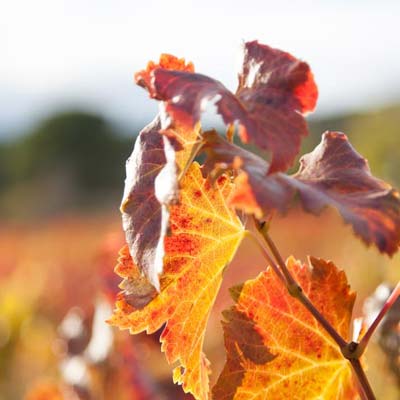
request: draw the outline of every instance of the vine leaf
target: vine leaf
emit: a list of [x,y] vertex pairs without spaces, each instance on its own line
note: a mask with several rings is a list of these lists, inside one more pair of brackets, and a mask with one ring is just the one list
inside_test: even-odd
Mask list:
[[[194,162],[183,177],[179,194],[179,203],[170,207],[170,228],[171,234],[165,237],[164,271],[160,279],[160,291],[145,307],[136,307],[121,293],[116,304],[116,311],[109,322],[133,333],[145,331],[152,333],[167,323],[161,336],[162,348],[170,364],[178,363],[173,373],[174,381],[182,384],[185,392],[190,392],[198,399],[208,399],[208,362],[202,352],[204,336],[209,314],[221,283],[223,270],[233,257],[245,231],[236,214],[226,206],[225,200],[232,190],[232,184],[225,176],[221,176],[214,186],[202,176],[199,165]],[[124,279],[130,279],[131,285],[134,285],[139,273],[130,256],[128,249],[123,248],[117,270]],[[139,280],[138,287],[143,284]]]
[[[159,131],[161,126],[159,117],[142,130],[136,140],[133,151],[126,164],[126,176],[124,192],[121,208],[123,227],[130,251],[135,262],[146,277],[157,289],[158,285],[158,276],[162,269],[163,247],[159,245],[165,235],[166,229],[162,227],[162,214],[161,205],[155,194],[155,182],[156,178],[166,164],[166,160],[163,137]],[[176,187],[172,187],[172,192],[176,192]],[[170,182],[174,182],[173,176]]]
[[333,206],[339,211],[345,221],[352,225],[354,231],[367,245],[374,244],[380,251],[391,255],[397,251],[400,243],[400,194],[389,185],[371,175],[367,161],[355,151],[343,133],[329,131],[324,133],[320,144],[310,153],[302,157],[299,170],[293,177],[280,173],[267,175],[269,164],[259,157],[226,141],[214,132],[207,132],[204,136],[207,143],[205,149],[209,155],[206,164],[207,170],[233,168],[239,172],[235,181],[236,187],[230,199],[230,204],[249,213],[253,213],[259,218],[267,215],[273,210],[284,212],[289,208],[295,195],[299,196],[304,209],[318,215],[325,206]]
[[[158,115],[154,120],[141,131],[135,143],[133,151],[126,164],[126,176],[124,192],[121,207],[123,227],[128,245],[134,261],[144,275],[155,288],[159,290],[159,275],[163,271],[164,240],[168,227],[169,214],[168,207],[177,199],[179,186],[178,181],[190,162],[193,150],[199,140],[200,124],[196,125],[193,129],[187,129],[178,123],[173,124],[167,129],[162,129],[161,119]],[[167,68],[194,72],[193,63],[187,63],[183,60],[167,54],[162,54],[158,64],[149,61],[146,69],[135,74],[135,81],[143,87],[150,87],[151,73],[156,68]],[[127,292],[133,289],[126,283]],[[153,294],[149,285],[149,297]]]
[[299,191],[304,207],[308,210],[319,212],[325,205],[330,203],[337,208],[345,220],[352,224],[354,230],[367,244],[374,243],[381,252],[385,252],[391,255],[397,251],[400,241],[400,194],[388,184],[373,177],[370,172],[367,161],[355,151],[344,134],[336,132],[329,132],[324,135],[322,142],[313,152],[303,156],[300,162],[300,168],[293,178],[304,185]]
[[[336,344],[298,300],[290,296],[284,286],[270,267],[255,279],[248,281],[243,285],[232,289],[235,305],[224,313],[226,320],[223,324],[227,359],[225,366],[213,390],[214,399],[285,399],[294,398],[294,393],[301,393],[301,398],[332,400],[357,398],[357,391],[353,381],[350,363],[343,357],[340,350]],[[344,338],[348,337],[355,294],[350,291],[344,272],[337,269],[333,263],[311,257],[311,268],[290,257],[287,262],[287,266],[312,302]]]
[[189,128],[194,127],[199,120],[204,103],[217,97],[216,106],[226,124],[239,123],[239,136],[244,143],[253,142],[262,149],[272,153],[272,162],[270,166],[270,172],[285,170],[292,164],[300,148],[301,138],[309,133],[303,114],[314,110],[318,94],[312,73],[307,63],[300,61],[288,53],[252,41],[245,43],[243,67],[239,77],[239,84],[235,95],[219,82],[204,75],[186,71],[164,69],[161,64],[158,68],[150,68],[149,74],[153,79],[143,79],[141,73],[137,77],[137,83],[147,88],[151,97],[164,101],[167,113],[177,122]]
[[161,54],[158,64],[152,61],[148,62],[146,69],[143,70],[136,73],[134,77],[136,83],[149,91],[153,98],[157,94],[152,91],[152,86],[151,82],[152,78],[152,74],[156,68],[160,68],[170,70],[176,70],[181,71],[194,72],[194,67],[193,63],[189,62],[187,64],[183,58],[178,58],[172,55],[164,53],[165,54]]
[[185,170],[186,166],[190,159],[193,148],[198,140],[200,127],[198,126],[193,130],[187,131],[181,128],[173,128],[174,138],[172,142],[168,137],[169,133],[171,136],[172,128],[162,135],[160,118],[158,116],[153,122],[143,129],[136,140],[134,149],[126,165],[126,177],[124,193],[121,207],[123,226],[132,256],[140,269],[155,288],[159,290],[159,275],[162,271],[164,251],[164,244],[163,240],[167,231],[169,215],[168,206],[177,199],[179,186],[178,181],[181,172]]

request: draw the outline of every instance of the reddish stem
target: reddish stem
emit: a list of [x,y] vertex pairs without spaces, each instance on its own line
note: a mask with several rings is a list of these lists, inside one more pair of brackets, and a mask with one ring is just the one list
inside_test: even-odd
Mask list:
[[278,266],[276,264],[273,260],[272,258],[261,243],[259,239],[255,235],[250,232],[253,239],[259,250],[263,256],[267,261],[267,262],[271,267],[274,271],[282,283],[284,283],[287,287],[287,282],[285,277]]
[[[279,251],[269,235],[267,226],[254,219],[254,221],[258,231],[262,236],[266,242],[278,264],[279,268],[274,268],[274,269],[279,269],[285,278],[286,285],[290,294],[301,302],[317,320],[337,344],[341,350],[346,347],[347,343],[330,323],[316,308],[304,293],[301,288],[288,269]],[[272,262],[270,260],[267,259],[268,262]]]
[[399,281],[382,308],[379,313],[362,338],[358,345],[357,350],[361,356],[364,352],[368,344],[371,337],[375,331],[381,321],[386,314],[400,296],[400,281]]
[[352,366],[356,376],[359,388],[359,392],[363,400],[376,400],[376,398],[369,383],[368,379],[362,366],[359,360],[360,359],[351,359],[349,360]]

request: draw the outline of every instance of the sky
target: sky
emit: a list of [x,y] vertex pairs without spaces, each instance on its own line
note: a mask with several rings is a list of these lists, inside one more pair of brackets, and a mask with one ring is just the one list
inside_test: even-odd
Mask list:
[[127,126],[137,120],[151,120],[158,107],[144,91],[133,83],[133,72],[143,69],[149,60],[157,60],[160,53],[168,52],[194,62],[197,71],[221,80],[230,90],[235,90],[241,62],[242,46],[246,40],[255,40],[286,51],[310,63],[321,93],[315,117],[376,107],[400,99],[400,1],[338,0],[301,1],[291,0],[260,1],[210,0],[195,1],[125,0],[7,0],[2,3],[0,21],[0,137],[15,135],[55,111],[67,107],[79,107],[103,113],[113,121]]

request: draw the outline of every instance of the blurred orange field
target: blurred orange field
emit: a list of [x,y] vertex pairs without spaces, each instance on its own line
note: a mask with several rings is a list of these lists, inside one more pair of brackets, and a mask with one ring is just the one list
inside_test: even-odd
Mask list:
[[[171,371],[159,349],[158,335],[133,337],[103,323],[111,313],[113,299],[118,290],[119,278],[113,273],[118,251],[124,242],[119,218],[114,215],[66,216],[48,221],[25,224],[2,224],[0,232],[0,400],[34,399],[167,399],[192,398],[181,394],[180,388],[172,384]],[[354,316],[361,316],[363,299],[372,293],[377,285],[384,281],[395,284],[400,278],[400,257],[389,258],[382,256],[374,249],[367,249],[333,211],[326,211],[320,219],[295,210],[284,218],[274,218],[271,233],[284,256],[292,255],[304,261],[308,255],[330,259],[345,270],[352,287],[358,294]],[[206,353],[213,365],[212,382],[216,379],[225,359],[221,325],[221,311],[231,304],[227,288],[257,275],[266,265],[251,239],[245,239],[231,266],[227,269],[224,282],[208,327]],[[367,370],[378,399],[398,399],[400,394],[396,389],[395,380],[387,368],[384,356],[376,344],[372,343],[366,357]]]

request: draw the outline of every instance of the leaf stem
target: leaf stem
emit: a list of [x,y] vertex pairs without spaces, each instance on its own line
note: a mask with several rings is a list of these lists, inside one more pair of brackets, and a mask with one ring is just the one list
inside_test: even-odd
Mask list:
[[292,296],[297,298],[309,311],[317,320],[337,344],[341,349],[347,346],[347,343],[330,323],[315,307],[305,294],[300,286],[294,278],[288,269],[279,251],[274,243],[268,233],[268,227],[263,223],[255,219],[254,221],[257,229],[264,239],[270,249],[280,268],[280,270],[285,278],[285,280],[288,291]]
[[376,400],[376,398],[369,383],[368,379],[362,366],[359,359],[349,359],[350,362],[357,378],[358,383],[360,387],[359,391],[361,396],[363,400]]
[[180,181],[181,179],[186,173],[188,169],[192,163],[195,159],[202,147],[204,143],[201,137],[195,144],[194,144],[190,155],[183,169],[180,171],[178,179]]
[[261,243],[257,236],[255,236],[250,230],[251,237],[254,241],[261,253],[267,261],[267,262],[271,267],[274,271],[280,280],[287,286],[287,282],[285,277],[278,266],[277,265],[269,254],[265,248]]
[[270,249],[280,268],[282,272],[285,277],[288,286],[299,286],[287,268],[285,263],[280,253],[275,244],[270,237],[268,233],[268,227],[264,224],[260,224],[256,220],[256,225],[257,229],[260,233],[264,239]]
[[400,296],[400,281],[399,281],[382,308],[379,313],[366,332],[358,345],[357,351],[361,357],[362,353],[363,354],[368,344],[371,337],[375,331],[381,321],[386,314]]

